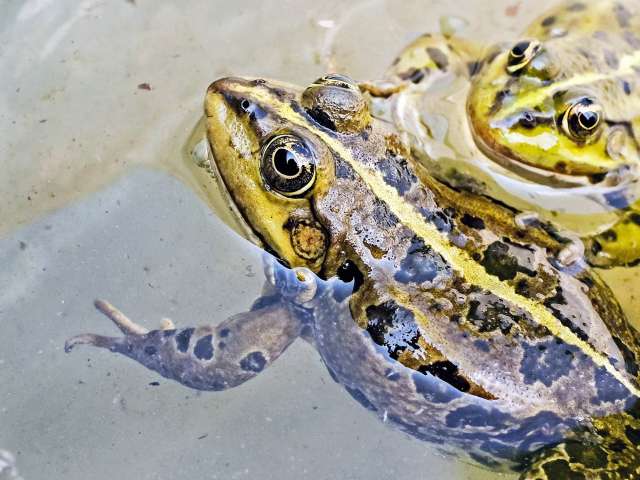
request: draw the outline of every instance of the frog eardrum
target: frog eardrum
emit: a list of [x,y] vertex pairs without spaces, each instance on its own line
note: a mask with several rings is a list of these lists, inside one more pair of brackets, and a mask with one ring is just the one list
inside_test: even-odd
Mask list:
[[358,133],[366,128],[370,124],[371,119],[367,103],[356,82],[350,78],[340,74],[330,74],[318,79],[303,91],[302,100],[302,105],[311,116],[321,125],[336,132],[349,134]]

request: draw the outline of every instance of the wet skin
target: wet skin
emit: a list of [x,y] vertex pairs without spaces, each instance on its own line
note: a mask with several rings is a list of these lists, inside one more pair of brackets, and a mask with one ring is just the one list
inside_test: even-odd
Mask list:
[[[517,39],[509,43],[493,46],[484,46],[461,38],[426,35],[418,39],[397,58],[388,76],[392,82],[409,84],[409,91],[424,89],[428,95],[436,78],[449,74],[469,78],[470,87],[466,105],[467,126],[480,151],[472,151],[474,161],[498,164],[518,179],[519,190],[536,192],[536,185],[553,187],[557,194],[583,195],[600,203],[602,211],[616,212],[619,219],[612,224],[604,224],[583,238],[589,263],[602,267],[634,265],[640,260],[640,210],[638,199],[638,173],[640,166],[640,96],[637,89],[640,78],[640,4],[633,0],[564,1],[556,8],[543,14]],[[425,132],[421,136],[428,149],[439,142]]]
[[411,156],[392,125],[373,118],[359,86],[346,77],[331,74],[304,88],[258,79],[227,78],[216,81],[208,89],[205,105],[209,141],[216,167],[236,207],[266,251],[267,289],[251,310],[213,326],[177,330],[172,324],[148,333],[105,302],[97,305],[124,332],[123,338],[83,334],[68,340],[67,351],[79,344],[90,344],[124,354],[167,377],[201,390],[223,390],[240,384],[263,371],[299,336],[313,343],[335,381],[343,385],[352,397],[383,420],[420,439],[433,442],[496,470],[511,469],[522,472],[522,478],[603,478],[627,478],[640,467],[636,450],[638,383],[639,335],[629,324],[610,291],[580,258],[567,266],[558,260],[569,242],[546,223],[519,224],[514,211],[487,198],[452,189],[436,180]]

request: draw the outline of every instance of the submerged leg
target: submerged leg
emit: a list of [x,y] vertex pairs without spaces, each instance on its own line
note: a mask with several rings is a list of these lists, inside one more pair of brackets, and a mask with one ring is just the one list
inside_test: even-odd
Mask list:
[[637,445],[640,438],[640,421],[626,412],[594,419],[593,427],[588,431],[584,428],[576,433],[576,437],[553,446],[541,448],[521,475],[520,480],[546,480],[565,479],[588,480],[619,480],[640,478],[640,453]]
[[113,306],[103,301],[96,301],[96,308],[108,317],[125,335],[121,337],[110,337],[92,334],[82,334],[67,340],[64,351],[70,352],[76,345],[84,344],[107,349],[128,356],[165,377],[172,379],[192,388],[203,390],[222,390],[236,386],[252,378],[280,356],[284,351],[301,333],[301,322],[283,302],[265,302],[264,306],[232,317],[215,326],[206,326],[176,330],[172,323],[164,322],[162,329],[150,331],[133,322]]

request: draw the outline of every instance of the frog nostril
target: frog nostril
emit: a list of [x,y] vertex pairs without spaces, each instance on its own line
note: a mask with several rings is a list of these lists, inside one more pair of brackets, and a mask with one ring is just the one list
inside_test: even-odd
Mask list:
[[534,128],[537,124],[537,120],[536,115],[530,111],[526,111],[521,114],[518,124],[525,128],[530,129]]

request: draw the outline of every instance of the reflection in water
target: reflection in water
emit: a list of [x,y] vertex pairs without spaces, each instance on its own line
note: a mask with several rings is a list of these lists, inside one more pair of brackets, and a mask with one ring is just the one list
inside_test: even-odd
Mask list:
[[0,480],[23,480],[19,474],[18,470],[16,466],[15,457],[12,453],[6,450],[0,449]]

